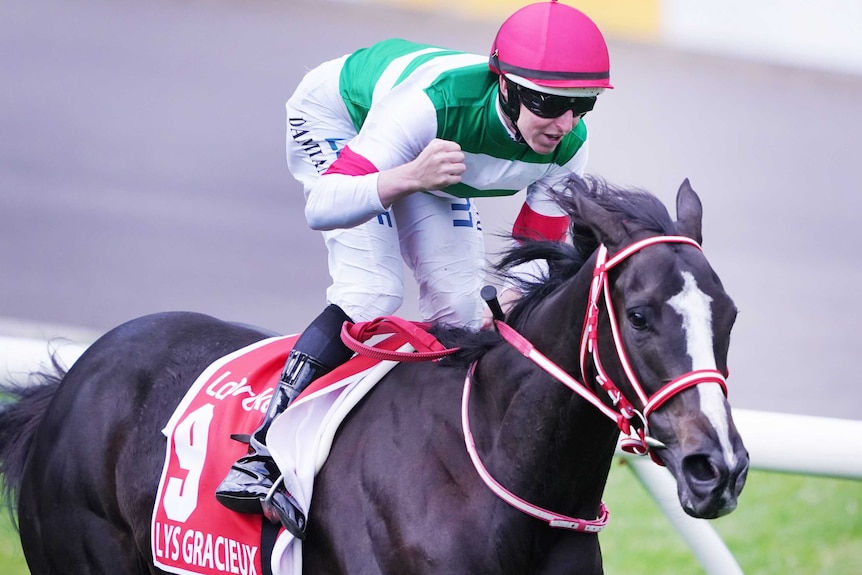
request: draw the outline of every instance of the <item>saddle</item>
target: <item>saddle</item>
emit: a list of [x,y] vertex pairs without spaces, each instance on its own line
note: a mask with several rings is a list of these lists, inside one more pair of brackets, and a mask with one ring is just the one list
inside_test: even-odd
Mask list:
[[[342,327],[341,338],[347,347],[361,356],[377,361],[398,361],[411,362],[435,360],[455,352],[458,348],[447,348],[428,332],[432,324],[423,322],[408,321],[396,316],[384,316],[371,321],[360,323],[345,322]],[[276,480],[262,503],[263,514],[273,523],[279,523],[293,535],[299,539],[304,541],[307,520],[301,505],[293,495],[297,487],[289,476],[282,473]],[[397,351],[384,346],[367,345],[365,342],[384,335],[396,335],[395,341],[410,344],[411,351]],[[241,434],[231,434],[231,438],[241,443],[250,444],[251,434]],[[322,389],[319,384],[315,389]],[[297,399],[303,398],[304,392]]]

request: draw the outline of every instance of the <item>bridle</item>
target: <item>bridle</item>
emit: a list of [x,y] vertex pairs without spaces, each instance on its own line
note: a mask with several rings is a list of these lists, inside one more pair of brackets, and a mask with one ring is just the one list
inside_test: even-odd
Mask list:
[[[665,384],[651,396],[646,393],[635,374],[623,345],[611,298],[608,271],[642,249],[660,243],[688,244],[702,250],[701,246],[693,239],[682,236],[654,236],[633,243],[609,258],[607,249],[603,244],[598,249],[580,345],[581,376],[587,381],[586,367],[590,358],[596,370],[595,382],[610,396],[611,406],[607,405],[590,387],[575,379],[540,352],[525,338],[502,320],[495,320],[494,325],[504,339],[522,354],[598,409],[615,423],[624,436],[619,444],[624,451],[640,455],[650,454],[655,463],[662,464],[649,447],[665,447],[662,443],[649,435],[648,417],[671,398],[686,389],[702,383],[718,383],[727,396],[725,376],[720,371],[709,369],[695,370],[682,375]],[[550,526],[584,532],[600,532],[609,520],[608,510],[602,501],[597,519],[587,520],[560,515],[529,503],[511,493],[491,476],[482,462],[474,443],[469,421],[469,399],[476,363],[474,362],[466,375],[462,397],[462,422],[467,450],[475,467],[485,483],[494,493],[509,504],[527,514],[547,522]],[[643,406],[643,410],[637,410],[608,375],[599,356],[598,335],[600,304],[602,298],[609,317],[614,344],[624,373]],[[633,427],[632,421],[636,416],[640,424]]]
[[[631,244],[610,258],[606,247],[602,244],[598,249],[580,347],[581,374],[585,382],[588,356],[592,359],[596,372],[595,380],[608,394],[616,409],[605,414],[615,420],[621,432],[627,436],[621,443],[621,448],[628,452],[643,455],[650,453],[649,444],[659,447],[664,446],[648,434],[648,419],[651,414],[675,395],[686,389],[702,383],[718,383],[727,396],[725,376],[720,371],[705,369],[692,371],[682,375],[665,384],[649,398],[636,375],[623,346],[618,324],[611,299],[608,272],[633,254],[649,246],[661,243],[677,243],[691,245],[702,251],[701,246],[693,239],[682,236],[654,236]],[[639,412],[625,397],[604,369],[599,354],[598,337],[599,301],[603,296],[618,357],[625,374],[644,408]],[[636,414],[642,425],[636,430],[632,430],[631,421]],[[657,463],[662,463],[652,456]]]

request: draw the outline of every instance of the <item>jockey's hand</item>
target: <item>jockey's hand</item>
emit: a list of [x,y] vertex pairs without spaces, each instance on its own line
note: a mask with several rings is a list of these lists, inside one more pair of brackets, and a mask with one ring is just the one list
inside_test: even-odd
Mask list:
[[[506,288],[499,295],[498,300],[505,315],[507,315],[512,307],[522,295],[520,291],[513,288]],[[484,308],[482,322],[482,329],[493,328],[493,318],[489,307],[486,305]]]
[[462,174],[466,171],[465,157],[458,143],[440,139],[434,139],[429,144],[419,155],[416,159],[411,162],[418,188],[423,191],[440,189],[460,182]]
[[460,182],[462,175],[466,170],[465,157],[458,143],[441,139],[433,139],[415,159],[401,166],[381,172],[378,178],[378,192],[383,206],[388,207],[397,200],[415,192],[422,191],[438,190]]

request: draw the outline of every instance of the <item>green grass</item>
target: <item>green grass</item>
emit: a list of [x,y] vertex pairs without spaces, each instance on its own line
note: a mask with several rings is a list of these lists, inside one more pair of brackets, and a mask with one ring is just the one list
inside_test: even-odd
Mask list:
[[[747,575],[859,575],[862,570],[862,481],[790,475],[760,471],[751,471],[737,509],[729,515],[712,522]],[[604,496],[612,514],[610,524],[600,537],[607,575],[651,575],[655,574],[698,575],[706,572],[695,560],[674,529],[631,472],[621,465],[613,469]]]
[[[713,522],[747,575],[858,575],[862,570],[862,481],[829,479],[752,471],[737,510],[730,515]],[[612,513],[611,522],[601,537],[606,575],[699,575],[705,573],[634,475],[622,466],[614,466],[604,498]],[[5,575],[28,575],[17,533],[3,511],[0,520],[0,574]]]
[[4,575],[29,575],[29,574],[20,544],[18,534],[10,520],[4,503],[0,500],[0,572]]

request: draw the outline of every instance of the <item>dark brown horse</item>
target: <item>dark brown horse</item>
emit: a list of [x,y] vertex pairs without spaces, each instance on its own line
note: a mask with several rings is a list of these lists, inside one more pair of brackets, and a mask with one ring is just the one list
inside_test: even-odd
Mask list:
[[[316,479],[303,555],[305,573],[580,573],[603,572],[597,530],[603,516],[601,498],[621,428],[630,430],[642,449],[647,444],[678,480],[680,502],[690,515],[713,519],[734,509],[745,478],[749,461],[722,390],[735,307],[698,245],[701,241],[701,202],[685,181],[677,196],[677,222],[651,194],[613,188],[598,180],[575,180],[559,201],[572,216],[574,244],[527,244],[505,256],[506,264],[537,258],[549,261],[549,277],[528,289],[507,320],[530,344],[511,345],[496,332],[436,331],[445,344],[462,346],[460,354],[439,362],[400,364],[360,403],[339,430],[330,457]],[[10,501],[16,503],[23,550],[34,575],[80,573],[153,573],[149,525],[166,446],[161,430],[191,383],[215,359],[272,334],[193,313],[163,313],[135,319],[114,329],[93,344],[65,375],[17,392],[18,398],[0,414],[0,458]],[[465,378],[475,359],[467,415],[476,452],[467,454],[461,416]],[[560,383],[544,357],[587,386],[576,393]],[[517,495],[495,494],[470,459],[479,460],[489,482]],[[551,510],[551,519],[533,516],[536,509]]]

